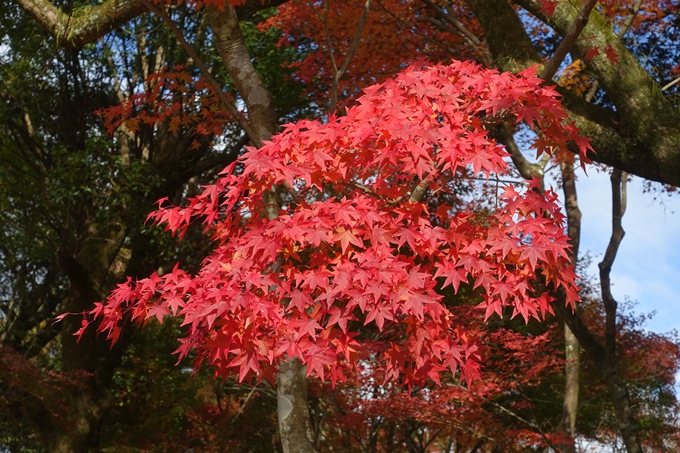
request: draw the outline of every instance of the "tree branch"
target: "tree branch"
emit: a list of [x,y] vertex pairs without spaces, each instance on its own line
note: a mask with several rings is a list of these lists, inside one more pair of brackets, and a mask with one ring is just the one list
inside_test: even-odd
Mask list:
[[[64,43],[67,47],[78,48],[95,41],[146,11],[147,7],[142,0],[106,0],[99,5],[80,8],[74,11],[74,17],[68,22],[68,15],[55,6],[48,0],[15,0],[22,8],[31,14],[54,36],[59,39],[64,39]],[[247,14],[284,3],[290,0],[247,0],[238,9]]]
[[[658,83],[652,79],[636,58],[625,46],[614,32],[609,23],[597,10],[593,10],[583,32],[576,41],[572,52],[577,56],[582,56],[590,49],[606,50],[617,55],[616,62],[604,56],[598,56],[586,62],[616,108],[617,121],[613,131],[590,129],[589,125],[577,124],[587,136],[593,137],[593,145],[599,145],[594,140],[603,140],[609,149],[599,146],[595,147],[597,154],[595,158],[599,161],[645,178],[676,185],[680,184],[680,114],[671,99],[663,95]],[[514,0],[520,5],[560,33],[565,36],[577,13],[568,1],[560,1],[552,17],[546,17],[540,10],[540,2],[536,0]],[[614,145],[614,137],[618,145]]]
[[612,198],[612,234],[603,259],[599,264],[601,293],[606,313],[605,346],[608,355],[612,357],[616,357],[616,321],[617,303],[611,292],[611,286],[610,273],[620,245],[625,233],[622,227],[622,220],[626,207],[626,177],[625,173],[618,169],[614,169],[611,176]]
[[68,47],[79,48],[102,37],[135,17],[143,13],[146,9],[141,0],[108,0],[97,6],[81,8],[73,11],[73,16],[69,22],[68,16],[48,0],[15,0],[21,7],[35,17],[38,21],[44,25],[51,34],[60,40]]
[[577,16],[566,34],[560,43],[553,56],[545,65],[543,70],[539,76],[546,81],[552,80],[560,65],[574,44],[588,22],[590,14],[597,1],[595,0],[585,0],[582,4]]
[[450,14],[434,3],[430,0],[420,0],[438,15],[451,24],[458,31],[450,30],[450,31],[460,35],[473,47],[480,57],[482,62],[486,65],[490,67],[493,65],[493,60],[491,55],[482,42],[476,35],[468,30],[463,24]]
[[[614,65],[605,58],[594,58],[599,66],[608,68],[606,74],[610,80],[605,88],[607,92],[616,91],[618,96],[633,101],[635,112],[618,106],[616,112],[586,103],[582,97],[575,96],[560,87],[555,87],[564,95],[563,104],[570,114],[570,120],[574,121],[584,135],[591,138],[591,144],[597,153],[589,156],[593,160],[618,168],[646,179],[674,185],[680,185],[680,120],[667,99],[660,95],[659,90],[652,90],[653,82],[627,50],[625,55],[620,53],[620,65]],[[492,0],[467,0],[485,32],[485,38],[498,68],[505,71],[519,71],[542,62],[514,8],[509,3]],[[597,12],[593,12],[583,35],[602,34],[607,38],[595,44],[606,47],[609,42],[619,51],[619,42]],[[534,0],[514,0],[533,14],[540,16],[538,2]],[[573,22],[574,16],[569,16],[562,22],[566,30]],[[562,16],[568,7],[564,6],[556,11],[555,16]],[[587,44],[593,42],[580,37],[577,41],[576,48],[580,42]],[[629,112],[627,120],[621,113],[625,110]],[[568,5],[574,15],[573,6]]]
[[335,71],[332,89],[332,94],[331,103],[329,107],[329,112],[334,112],[336,108],[338,97],[339,81],[349,66],[350,62],[354,55],[358,46],[373,0],[366,0],[365,6],[359,21],[354,37],[344,61],[340,69]]
[[[623,38],[631,26],[641,7],[643,0],[636,0],[631,13],[627,18],[623,26],[619,31],[618,36],[620,39]],[[599,88],[599,81],[595,80],[592,86],[586,95],[585,98],[587,102],[591,102],[596,93]],[[662,87],[662,91],[666,90]]]
[[358,46],[373,0],[366,0],[364,9],[358,23],[356,31],[345,58],[340,68],[338,68],[334,53],[328,21],[328,16],[330,9],[330,5],[328,1],[326,3],[326,9],[323,16],[319,13],[311,2],[308,2],[310,7],[323,25],[324,33],[333,72],[333,77],[331,85],[331,98],[329,106],[329,111],[334,112],[336,108],[338,99],[339,80],[348,68],[351,60]]
[[[502,142],[510,153],[513,163],[520,173],[523,178],[529,180],[535,177],[537,177],[542,180],[545,172],[545,168],[549,160],[543,159],[536,163],[532,163],[528,161],[517,144],[507,122],[503,122],[497,129],[495,134],[500,142]],[[549,157],[546,153],[545,157]]]

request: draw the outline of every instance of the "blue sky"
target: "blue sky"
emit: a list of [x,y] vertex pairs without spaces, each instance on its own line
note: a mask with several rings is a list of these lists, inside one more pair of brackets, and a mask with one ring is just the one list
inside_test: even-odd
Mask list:
[[[635,178],[628,185],[628,198],[627,209],[623,219],[623,227],[626,233],[612,269],[612,293],[619,302],[627,297],[638,302],[634,311],[640,313],[657,312],[655,316],[645,324],[648,330],[660,333],[666,333],[674,329],[680,330],[680,194],[670,197],[658,192],[643,194],[641,179]],[[577,184],[579,203],[582,213],[581,254],[589,252],[594,258],[588,271],[593,277],[598,275],[597,263],[601,260],[611,234],[611,193],[609,175],[589,168],[587,177],[579,170]]]

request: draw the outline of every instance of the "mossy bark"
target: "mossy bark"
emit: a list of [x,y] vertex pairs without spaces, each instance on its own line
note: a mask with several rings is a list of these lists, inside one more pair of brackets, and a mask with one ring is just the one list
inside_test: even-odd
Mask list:
[[[563,104],[584,135],[588,136],[596,153],[590,156],[594,160],[646,179],[673,185],[680,185],[680,114],[670,100],[664,97],[659,87],[629,51],[625,48],[611,28],[597,11],[593,11],[573,50],[575,55],[582,55],[591,47],[598,47],[602,55],[608,45],[612,45],[619,56],[617,64],[604,57],[595,57],[590,68],[616,107],[616,111],[593,105],[565,90],[557,87],[563,97]],[[483,29],[496,66],[499,70],[517,72],[543,62],[512,5],[506,1],[484,0],[467,0]],[[574,21],[578,8],[561,0],[552,19],[539,14],[540,4],[537,0],[516,0],[517,3],[564,35]]]
[[[610,111],[610,122],[599,123],[578,115],[574,115],[578,125],[586,135],[592,138],[597,153],[593,159],[645,178],[674,185],[680,184],[680,113],[670,99],[664,96],[659,86],[630,51],[626,48],[608,22],[597,10],[592,10],[588,23],[574,45],[572,55],[581,59],[591,47],[597,49],[600,55],[585,61],[588,68],[593,73],[615,107],[617,112]],[[577,9],[566,0],[559,1],[553,17],[547,17],[540,13],[540,3],[536,0],[517,0],[518,4],[552,27],[559,34],[564,35],[576,18]],[[606,56],[606,49],[613,49],[617,56],[614,62]],[[565,99],[567,108],[571,108],[570,99]]]

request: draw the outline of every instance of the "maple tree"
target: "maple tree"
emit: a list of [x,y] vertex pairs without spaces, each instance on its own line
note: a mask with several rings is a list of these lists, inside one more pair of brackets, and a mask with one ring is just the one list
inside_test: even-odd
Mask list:
[[[525,319],[545,317],[552,299],[539,281],[564,290],[570,305],[576,300],[575,275],[567,257],[568,246],[555,193],[521,192],[506,186],[495,212],[478,220],[471,212],[450,212],[446,205],[430,213],[421,201],[425,191],[446,192],[464,167],[487,178],[507,172],[507,152],[490,137],[486,127],[498,118],[532,124],[546,134],[533,142],[538,155],[575,144],[584,156],[589,146],[572,125],[565,124],[556,93],[529,71],[518,76],[483,69],[471,63],[455,62],[449,66],[409,69],[393,80],[370,88],[342,118],[330,117],[327,123],[303,120],[288,126],[260,149],[252,149],[223,171],[221,178],[183,208],[163,207],[149,216],[181,236],[194,219],[201,219],[218,245],[195,277],[175,267],[172,272],[121,284],[103,304],[98,303],[90,314],[102,320],[98,327],[115,342],[126,318],[143,322],[152,317],[181,316],[189,329],[178,350],[181,359],[194,348],[223,374],[235,369],[242,381],[255,373],[267,377],[273,374],[279,358],[298,357],[307,365],[307,374],[343,380],[344,361],[351,363],[362,348],[350,323],[403,324],[409,337],[386,350],[385,378],[402,378],[409,388],[430,378],[438,382],[441,371],[460,372],[467,381],[477,376],[477,344],[455,328],[455,321],[435,290],[441,277],[443,288],[469,281],[487,294],[481,305],[486,318],[508,306]],[[271,216],[271,192],[287,186],[287,193],[280,192],[282,212]],[[78,336],[88,327],[86,320]]]

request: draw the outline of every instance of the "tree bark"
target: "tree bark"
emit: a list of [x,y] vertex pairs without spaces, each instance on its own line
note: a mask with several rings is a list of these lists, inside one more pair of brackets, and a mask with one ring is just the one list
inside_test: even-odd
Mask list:
[[[62,324],[62,371],[81,378],[82,387],[69,388],[67,418],[71,426],[65,427],[58,421],[50,426],[47,433],[48,440],[47,445],[50,453],[77,453],[91,451],[99,447],[99,432],[105,415],[110,408],[113,400],[109,389],[116,369],[119,365],[127,342],[125,337],[113,347],[101,336],[97,335],[95,329],[88,329],[78,342],[72,334],[80,328],[80,319],[76,316],[66,317]],[[77,313],[89,310],[94,302],[103,299],[108,288],[109,267],[115,258],[118,248],[125,236],[124,230],[118,231],[111,226],[109,240],[87,240],[80,253],[67,245],[63,245],[59,252],[58,261],[60,271],[69,279],[69,296],[65,308],[66,312]]]
[[[664,96],[658,83],[652,79],[632,53],[628,50],[603,16],[596,10],[592,10],[583,32],[576,41],[572,53],[577,58],[582,58],[590,48],[597,48],[601,54],[610,47],[616,52],[618,61],[614,62],[602,55],[590,60],[583,59],[587,66],[596,76],[599,83],[616,108],[616,122],[613,132],[620,137],[619,142],[625,144],[626,150],[606,150],[606,157],[602,157],[600,147],[596,146],[597,160],[645,178],[676,185],[680,182],[680,114],[671,99]],[[547,17],[540,12],[541,5],[538,0],[515,0],[518,4],[552,27],[559,35],[565,35],[576,18],[577,11],[571,3],[565,0],[560,0],[552,17]],[[587,130],[586,134],[596,132]]]
[[[31,14],[58,40],[60,45],[73,48],[80,48],[95,41],[146,11],[145,7],[141,0],[107,0],[98,5],[79,9],[71,14],[64,13],[60,8],[54,6],[50,0],[15,0],[22,8]],[[247,14],[284,3],[290,0],[247,0],[238,9]]]
[[[245,43],[236,13],[233,8],[228,7],[221,11],[210,7],[208,11],[217,50],[233,82],[247,107],[250,125],[257,135],[260,141],[269,139],[276,132],[277,122],[272,97],[255,70]],[[314,453],[313,441],[309,424],[309,413],[307,403],[306,367],[297,359],[289,359],[280,362],[277,380],[277,398],[280,435],[284,453]],[[269,218],[274,218],[278,215],[273,192],[265,196]]]
[[576,433],[576,425],[579,395],[580,361],[580,346],[577,339],[565,322],[564,326],[565,342],[565,393],[563,403],[562,425],[564,430],[570,435],[571,439],[570,445],[565,445],[565,452],[576,452],[574,441]]
[[610,272],[620,245],[625,233],[622,227],[622,218],[626,209],[626,181],[627,175],[619,169],[614,169],[611,176],[612,198],[612,234],[602,262],[599,262],[601,290],[602,299],[605,307],[606,320],[605,329],[605,382],[613,403],[623,440],[629,453],[642,453],[642,448],[638,432],[638,423],[632,410],[629,393],[627,387],[620,377],[617,368],[618,360],[616,348],[617,329],[616,322],[618,305],[611,292]]
[[[653,181],[680,186],[680,116],[673,103],[620,41],[609,25],[597,11],[593,11],[587,26],[575,44],[574,55],[582,55],[591,47],[605,49],[611,44],[619,56],[619,63],[614,63],[603,57],[596,57],[589,65],[597,76],[599,82],[616,106],[616,112],[595,106],[563,90],[564,104],[570,111],[572,118],[585,134],[590,137],[597,154],[590,157],[597,161]],[[57,37],[67,37],[61,44],[76,47],[80,47],[97,39],[143,11],[140,0],[108,0],[99,6],[87,8],[70,17],[47,0],[14,0],[23,8],[32,14]],[[521,21],[509,3],[492,0],[467,0],[483,27],[496,66],[503,70],[518,71],[543,62],[531,44]],[[553,17],[548,18],[541,14],[539,0],[515,0],[523,7],[553,27],[560,34],[567,35],[578,11],[568,2],[561,0]],[[238,10],[246,14],[265,7],[278,5],[288,0],[248,0]]]
[[[584,135],[589,137],[596,154],[589,157],[593,160],[617,168],[646,179],[674,185],[680,185],[680,115],[674,107],[672,100],[664,96],[659,87],[644,70],[640,64],[626,49],[599,13],[592,11],[587,25],[574,45],[573,53],[582,55],[592,45],[604,50],[611,43],[619,54],[620,63],[614,64],[606,58],[594,58],[598,66],[593,68],[603,88],[616,104],[616,111],[591,104],[560,87],[556,87],[563,96],[563,104]],[[492,0],[466,0],[484,30],[485,37],[497,68],[504,71],[518,72],[534,65],[542,65],[543,61],[532,43],[517,13],[508,2]],[[539,14],[540,2],[533,0],[516,0],[517,3],[556,29],[562,35],[567,34],[578,10],[568,3],[557,9],[552,21]],[[590,40],[591,35],[597,36],[597,41]]]
[[298,358],[281,361],[279,367],[280,372],[277,378],[277,410],[281,440],[284,453],[311,453],[315,451],[312,444],[313,440],[309,422],[309,415],[307,403],[307,393],[306,368]]
[[246,46],[236,12],[232,7],[226,7],[221,11],[211,6],[208,11],[210,21],[213,31],[216,48],[236,88],[246,105],[250,124],[260,140],[268,140],[277,131],[277,120],[271,95],[263,83],[252,64],[250,55]]
[[82,8],[70,15],[65,13],[55,6],[48,0],[15,0],[19,5],[34,16],[52,35],[56,37],[60,44],[69,47],[79,48],[98,39],[142,13],[146,10],[139,0],[108,0],[97,6]]

